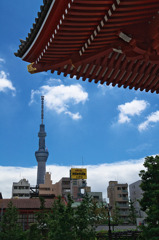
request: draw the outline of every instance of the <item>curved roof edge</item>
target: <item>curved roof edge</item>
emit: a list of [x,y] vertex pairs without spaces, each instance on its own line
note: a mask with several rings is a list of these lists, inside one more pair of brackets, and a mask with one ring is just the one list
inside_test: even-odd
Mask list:
[[38,18],[35,18],[35,23],[33,23],[33,27],[31,28],[29,33],[25,40],[20,39],[21,45],[20,43],[18,51],[14,53],[15,55],[16,56],[22,58],[25,53],[28,52],[28,51],[32,44],[35,40],[38,34],[38,33],[41,29],[43,25],[42,25],[45,20],[45,19],[47,16],[49,9],[51,5],[55,0],[43,0],[43,5],[40,6],[40,9],[41,11],[37,13]]

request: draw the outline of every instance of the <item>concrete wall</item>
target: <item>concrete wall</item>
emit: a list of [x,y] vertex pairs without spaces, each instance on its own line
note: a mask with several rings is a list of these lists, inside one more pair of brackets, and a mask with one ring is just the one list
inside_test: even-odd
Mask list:
[[133,205],[136,211],[136,215],[137,213],[138,217],[143,218],[147,217],[146,216],[145,212],[141,211],[141,207],[138,201],[139,200],[142,198],[143,192],[141,188],[140,189],[141,180],[139,180],[129,185],[130,197],[130,198],[133,203]]

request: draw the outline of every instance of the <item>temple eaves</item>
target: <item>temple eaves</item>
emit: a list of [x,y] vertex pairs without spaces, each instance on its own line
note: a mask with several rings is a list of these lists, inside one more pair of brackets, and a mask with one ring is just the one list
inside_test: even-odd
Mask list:
[[44,0],[44,4],[41,9],[26,40],[21,41],[20,49],[14,54],[23,60],[32,63],[28,67],[28,72],[33,73],[51,70],[52,74],[55,70],[59,74],[63,73],[65,77],[69,74],[71,78],[75,76],[77,79],[81,78],[84,82],[87,78],[90,83],[93,79],[95,83],[118,85],[117,86],[137,90],[137,89],[159,93],[159,31],[158,27],[159,23],[159,0],[101,0],[97,1],[91,0]]

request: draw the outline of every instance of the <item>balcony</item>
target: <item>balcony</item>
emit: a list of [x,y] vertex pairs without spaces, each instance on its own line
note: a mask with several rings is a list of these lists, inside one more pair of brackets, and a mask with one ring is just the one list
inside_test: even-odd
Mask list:
[[129,212],[127,211],[121,211],[119,212],[120,216],[128,216],[129,214]]
[[127,204],[121,204],[117,203],[117,207],[120,208],[129,208],[129,205]]
[[124,201],[128,201],[128,197],[122,197],[123,202]]
[[122,189],[123,194],[124,193],[127,193],[128,195],[128,190],[124,190]]
[[63,184],[62,187],[64,189],[70,189],[70,184]]

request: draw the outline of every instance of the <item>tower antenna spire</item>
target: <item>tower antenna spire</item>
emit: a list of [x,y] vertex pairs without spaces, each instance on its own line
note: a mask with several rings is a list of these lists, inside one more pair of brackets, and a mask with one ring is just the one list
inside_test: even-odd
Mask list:
[[39,147],[38,151],[35,152],[35,156],[38,163],[37,174],[37,185],[42,184],[44,184],[45,175],[46,171],[46,163],[49,153],[47,149],[46,151],[45,140],[46,134],[45,129],[45,125],[43,124],[44,114],[44,96],[41,96],[41,118],[40,131],[38,132],[39,142]]
[[43,125],[44,113],[44,96],[41,96],[41,122]]

